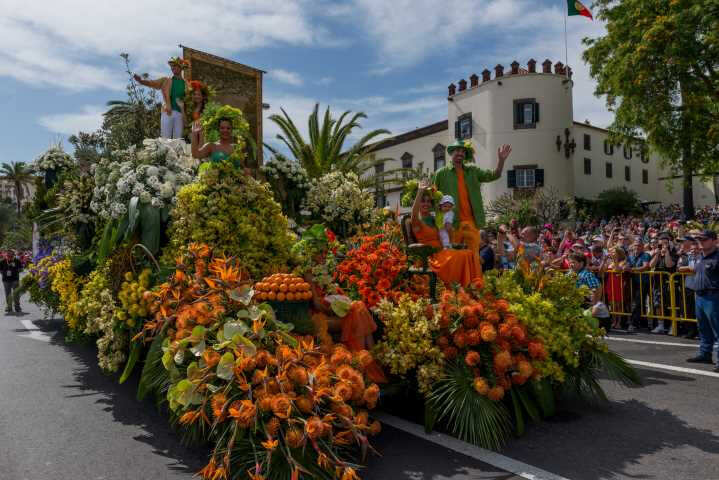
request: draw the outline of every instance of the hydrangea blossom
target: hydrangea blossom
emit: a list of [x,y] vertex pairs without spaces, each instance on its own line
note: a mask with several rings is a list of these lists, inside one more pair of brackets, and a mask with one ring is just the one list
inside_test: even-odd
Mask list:
[[158,138],[144,140],[142,149],[131,148],[115,153],[113,160],[104,157],[98,164],[93,166],[95,185],[91,207],[101,218],[116,219],[127,213],[128,202],[133,196],[137,196],[141,203],[151,205],[157,208],[162,208],[168,205],[174,205],[174,198],[180,187],[193,181],[195,173],[194,166],[196,162],[191,157],[184,141]]
[[334,171],[312,181],[303,206],[312,214],[328,224],[345,223],[350,225],[368,222],[371,218],[374,207],[374,200],[372,194],[364,191],[360,188],[358,175],[351,173],[346,173],[338,171]]
[[75,163],[73,158],[63,150],[60,144],[52,146],[33,161],[32,168],[36,171],[43,171],[54,170],[62,168],[68,168],[73,167]]

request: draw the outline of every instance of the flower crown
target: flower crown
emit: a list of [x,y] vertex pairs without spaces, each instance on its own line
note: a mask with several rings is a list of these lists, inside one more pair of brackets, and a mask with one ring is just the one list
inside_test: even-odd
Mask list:
[[171,57],[168,61],[169,66],[170,65],[177,65],[181,67],[183,69],[189,68],[190,64],[190,62],[189,61],[176,56],[175,57]]

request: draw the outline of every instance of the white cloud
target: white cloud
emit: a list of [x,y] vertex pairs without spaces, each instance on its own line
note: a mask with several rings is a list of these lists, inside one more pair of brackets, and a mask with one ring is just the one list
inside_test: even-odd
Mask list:
[[80,131],[91,132],[99,128],[102,124],[103,118],[103,114],[106,109],[100,106],[95,106],[89,105],[83,107],[80,112],[43,115],[38,120],[39,124],[54,133],[64,134],[68,135],[75,134]]
[[297,73],[282,69],[273,69],[268,72],[270,78],[272,78],[280,82],[288,84],[295,86],[300,86],[304,84],[302,77]]
[[118,61],[117,55],[123,51],[131,53],[138,69],[147,69],[162,65],[169,56],[178,54],[177,44],[181,41],[194,48],[225,55],[275,44],[308,45],[331,43],[331,37],[326,30],[310,21],[305,13],[305,0],[218,0],[203,2],[192,0],[175,0],[169,8],[165,0],[127,0],[110,4],[94,0],[76,0],[61,2],[42,0],[31,2],[16,0],[0,0],[0,75],[9,76],[21,81],[38,85],[52,85],[67,89],[78,90],[110,86],[117,89],[125,82],[118,63],[114,74],[97,64]]
[[334,77],[329,76],[325,76],[316,81],[316,84],[325,86],[330,84],[334,82],[335,81]]

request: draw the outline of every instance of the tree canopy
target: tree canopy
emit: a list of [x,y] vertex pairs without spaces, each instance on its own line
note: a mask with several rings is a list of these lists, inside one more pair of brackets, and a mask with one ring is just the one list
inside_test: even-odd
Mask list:
[[594,5],[598,18],[607,22],[607,35],[596,39],[586,38],[582,42],[589,47],[584,53],[584,60],[589,63],[591,76],[598,82],[595,94],[606,95],[608,107],[616,114],[611,128],[615,141],[619,138],[646,136],[649,148],[661,154],[670,176],[683,176],[685,214],[693,217],[694,210],[691,185],[692,175],[708,176],[719,171],[719,158],[717,147],[719,143],[719,0],[595,0]]

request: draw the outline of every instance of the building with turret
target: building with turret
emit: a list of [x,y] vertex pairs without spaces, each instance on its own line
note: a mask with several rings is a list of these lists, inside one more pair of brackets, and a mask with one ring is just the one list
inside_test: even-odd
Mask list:
[[[626,187],[637,192],[639,199],[646,202],[682,203],[681,179],[666,180],[669,174],[662,169],[660,156],[648,153],[640,138],[622,146],[609,143],[607,130],[594,126],[587,120],[579,122],[574,119],[572,70],[559,62],[553,64],[548,58],[540,65],[532,58],[523,69],[517,61],[512,62],[508,71],[501,64],[470,77],[448,85],[447,119],[379,142],[371,146],[375,159],[387,159],[375,169],[385,171],[400,167],[418,169],[429,175],[449,162],[445,146],[457,139],[471,139],[476,152],[475,161],[481,168],[494,169],[497,161],[497,149],[503,144],[511,144],[512,151],[500,180],[483,185],[483,199],[488,203],[506,193],[516,196],[530,196],[541,188],[554,188],[560,195],[593,199],[604,190],[617,187]],[[694,203],[698,207],[717,204],[717,193],[713,182],[704,182],[694,179]],[[401,184],[376,191],[379,206],[397,207],[401,194]]]

